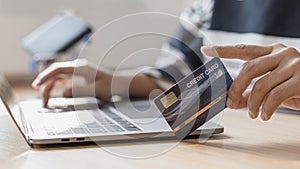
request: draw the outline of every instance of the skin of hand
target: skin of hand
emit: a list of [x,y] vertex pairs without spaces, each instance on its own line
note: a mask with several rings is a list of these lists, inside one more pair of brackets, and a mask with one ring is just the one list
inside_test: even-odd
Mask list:
[[[224,58],[236,58],[246,61],[241,71],[237,77],[233,82],[228,92],[228,98],[227,105],[229,108],[236,109],[248,107],[250,117],[254,119],[258,117],[259,113],[261,114],[261,119],[265,121],[270,119],[276,109],[280,106],[282,106],[297,110],[300,110],[300,53],[295,48],[287,47],[282,44],[274,44],[266,46],[247,45],[227,46],[203,46],[201,49],[202,53],[209,56]],[[261,76],[255,83],[252,89],[246,90],[253,79]],[[260,107],[262,107],[262,111],[260,113]]]
[[[82,64],[79,64],[74,61],[69,62],[61,62],[55,63],[51,65],[46,69],[40,73],[32,83],[33,88],[41,90],[40,91],[44,106],[47,107],[48,102],[52,90],[58,83],[63,84],[68,84],[68,82],[72,81],[73,75],[80,76],[84,78],[87,84],[83,86],[76,86],[69,85],[63,93],[64,98],[65,97],[96,96],[98,98],[102,100],[108,101],[114,95],[118,95],[123,96],[128,95],[135,97],[148,97],[151,92],[155,89],[159,89],[159,87],[152,78],[148,76],[141,73],[137,74],[120,74],[114,73],[107,71],[102,70],[98,70],[92,67],[86,63]],[[114,86],[112,91],[112,85]]]

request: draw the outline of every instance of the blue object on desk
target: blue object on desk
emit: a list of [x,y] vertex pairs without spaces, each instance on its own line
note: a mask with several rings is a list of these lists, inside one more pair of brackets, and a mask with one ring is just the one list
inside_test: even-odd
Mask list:
[[37,62],[37,61],[32,58],[31,58],[29,62],[30,72],[33,74],[38,73]]
[[56,54],[65,52],[78,42],[85,36],[92,32],[92,30],[87,22],[80,18],[69,14],[60,14],[51,19],[47,22],[39,27],[26,37],[23,39],[22,45],[26,51],[28,51],[35,60],[47,60],[52,59]]

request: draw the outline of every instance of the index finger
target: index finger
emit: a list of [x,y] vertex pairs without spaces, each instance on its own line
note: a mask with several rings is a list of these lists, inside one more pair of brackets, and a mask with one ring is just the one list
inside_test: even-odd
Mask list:
[[37,78],[33,81],[32,85],[33,87],[37,87],[44,83],[49,79],[59,74],[73,74],[74,70],[74,67],[60,67],[56,68],[52,67],[49,67],[49,68],[40,73]]
[[270,54],[273,50],[274,46],[273,45],[269,46],[246,45],[245,45],[241,44],[240,45],[230,46],[214,46],[208,47],[210,46],[205,46],[201,47],[201,52],[209,56],[224,58],[233,58],[245,60],[249,60],[254,59],[258,57]]
[[71,74],[73,73],[75,68],[80,70],[81,71],[76,71],[80,74],[84,74],[85,71],[81,69],[88,64],[88,61],[84,59],[77,59],[72,61],[58,62],[54,63],[49,67],[40,73],[37,77],[33,82],[32,85],[33,87],[37,87],[44,83],[50,78],[59,74]]

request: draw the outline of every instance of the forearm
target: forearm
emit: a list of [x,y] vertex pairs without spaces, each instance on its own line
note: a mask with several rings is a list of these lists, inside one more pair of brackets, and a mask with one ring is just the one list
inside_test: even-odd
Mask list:
[[142,73],[135,74],[131,73],[119,73],[114,75],[114,77],[112,81],[111,88],[112,95],[128,96],[133,97],[149,97],[150,93],[154,90],[156,89],[160,89],[161,91],[161,87],[155,82],[154,78]]
[[[152,90],[158,89],[162,90],[159,85],[155,82],[154,78],[151,77],[142,73],[140,73],[133,77],[133,78],[130,84],[129,91],[130,96],[135,97],[149,97],[150,93],[154,91]],[[157,92],[156,94],[158,94]]]

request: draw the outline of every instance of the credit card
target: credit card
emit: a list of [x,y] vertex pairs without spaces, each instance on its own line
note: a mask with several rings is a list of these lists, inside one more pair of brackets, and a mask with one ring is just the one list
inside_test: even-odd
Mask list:
[[195,70],[170,88],[155,98],[154,101],[156,105],[174,132],[178,139],[183,139],[212,118],[226,108],[227,92],[232,83],[232,79],[222,62],[219,58],[213,58],[212,60]]

